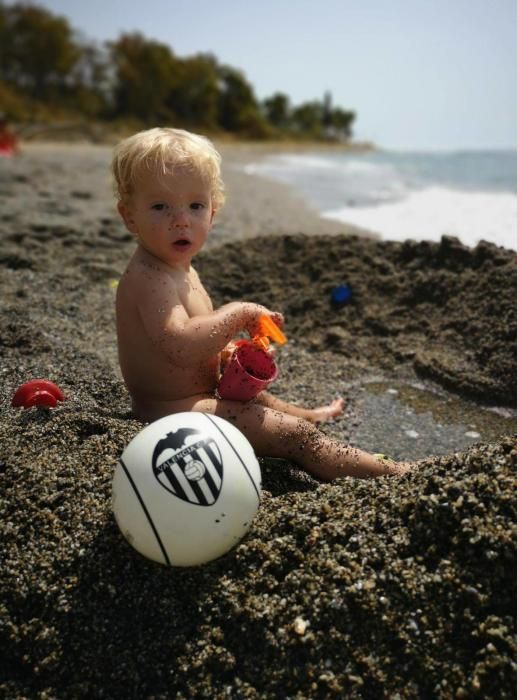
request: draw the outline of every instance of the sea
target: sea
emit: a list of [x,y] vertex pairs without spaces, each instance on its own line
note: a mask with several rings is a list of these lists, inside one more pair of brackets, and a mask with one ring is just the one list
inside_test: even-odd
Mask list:
[[517,150],[412,152],[398,151],[342,152],[322,149],[298,154],[286,153],[273,154],[245,166],[246,172],[290,185],[305,197],[310,206],[324,217],[348,223],[379,234],[383,239],[401,241],[406,239],[439,241],[443,235],[454,235],[464,244],[472,247],[482,240],[517,251]]

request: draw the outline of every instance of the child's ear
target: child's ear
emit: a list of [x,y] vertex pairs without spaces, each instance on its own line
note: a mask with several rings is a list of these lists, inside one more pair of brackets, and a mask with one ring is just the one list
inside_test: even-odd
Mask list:
[[129,207],[123,201],[119,201],[117,207],[119,213],[125,224],[127,229],[133,234],[137,234],[137,228]]
[[211,215],[210,224],[212,224],[214,217],[217,211],[217,209],[212,209]]

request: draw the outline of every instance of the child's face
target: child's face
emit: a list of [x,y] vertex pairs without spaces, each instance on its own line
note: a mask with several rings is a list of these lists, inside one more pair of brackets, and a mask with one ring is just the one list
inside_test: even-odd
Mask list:
[[204,244],[210,230],[214,213],[209,185],[198,174],[179,168],[173,174],[165,175],[152,172],[143,174],[136,181],[134,191],[128,202],[119,204],[119,210],[129,230],[136,235],[141,245],[150,253],[172,267],[189,267],[191,260]]

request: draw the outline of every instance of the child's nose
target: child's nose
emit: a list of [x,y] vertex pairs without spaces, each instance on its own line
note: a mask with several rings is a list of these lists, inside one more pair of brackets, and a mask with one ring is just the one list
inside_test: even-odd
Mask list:
[[172,219],[172,222],[175,227],[184,227],[189,225],[189,218],[187,210],[181,207],[174,211]]

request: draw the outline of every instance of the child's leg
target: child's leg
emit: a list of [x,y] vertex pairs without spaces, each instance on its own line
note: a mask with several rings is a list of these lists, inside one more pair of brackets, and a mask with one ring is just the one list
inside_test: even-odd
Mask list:
[[358,449],[338,442],[320,432],[315,426],[304,419],[281,412],[255,402],[244,403],[221,400],[210,397],[193,397],[182,401],[176,410],[201,411],[219,416],[234,424],[249,440],[258,456],[278,457],[293,461],[319,479],[328,480],[347,475],[365,478],[389,474],[400,475],[409,470],[408,466],[380,459]]
[[330,404],[312,409],[307,409],[288,403],[265,391],[263,391],[257,396],[256,401],[262,405],[293,416],[303,418],[313,423],[324,422],[341,415],[344,405],[344,399],[340,397],[331,402]]

